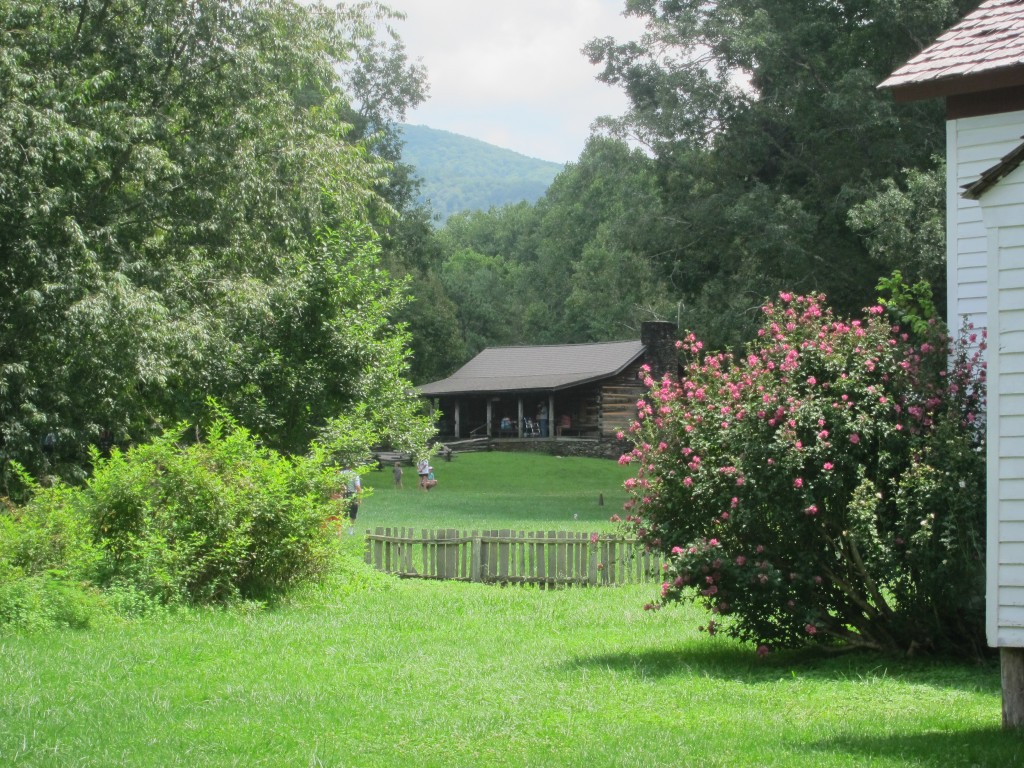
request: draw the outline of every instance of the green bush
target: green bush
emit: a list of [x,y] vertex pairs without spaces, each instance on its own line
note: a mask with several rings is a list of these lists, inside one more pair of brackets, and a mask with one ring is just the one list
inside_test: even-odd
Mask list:
[[32,630],[46,629],[54,627],[84,628],[90,625],[95,617],[103,613],[106,607],[102,597],[97,590],[86,583],[70,581],[59,574],[26,575],[23,571],[0,561],[0,627],[9,626]]
[[126,584],[163,604],[225,602],[240,599],[266,599],[281,594],[292,585],[325,572],[336,548],[336,537],[325,520],[336,511],[329,498],[335,478],[320,456],[290,459],[260,446],[255,437],[226,417],[220,415],[203,442],[182,446],[183,428],[169,432],[150,443],[104,458],[94,455],[94,476],[81,493],[82,503],[105,553],[96,578],[101,586]]
[[892,651],[927,650],[978,653],[983,649],[985,496],[984,371],[979,359],[982,342],[973,337],[954,347],[934,321],[903,331],[881,306],[869,308],[865,321],[836,319],[820,298],[781,294],[779,302],[766,306],[762,329],[741,358],[706,352],[692,334],[678,345],[689,361],[681,380],[647,381],[651,389],[630,432],[636,448],[621,460],[638,468],[629,482],[628,523],[646,543],[670,556],[660,602],[694,597],[712,612],[706,631],[721,631],[758,644],[761,651],[808,642],[842,643]]
[[56,572],[71,580],[92,581],[102,555],[101,548],[96,544],[88,515],[81,505],[79,495],[72,489],[62,486],[46,489],[45,493],[27,478],[23,478],[37,501],[19,507],[5,500],[0,508],[0,562],[27,576],[35,576]]
[[[25,478],[33,496],[23,507],[7,503],[0,511],[0,622],[25,626],[61,624],[81,627],[89,610],[102,605],[124,615],[145,615],[165,605],[215,603],[272,599],[299,583],[322,575],[334,560],[339,546],[335,519],[345,511],[331,497],[340,480],[321,449],[304,458],[288,458],[260,446],[256,438],[220,413],[203,442],[183,445],[184,427],[164,434],[153,442],[102,458],[93,452],[94,476],[83,488],[41,488]],[[103,600],[97,604],[95,587],[104,590]]]

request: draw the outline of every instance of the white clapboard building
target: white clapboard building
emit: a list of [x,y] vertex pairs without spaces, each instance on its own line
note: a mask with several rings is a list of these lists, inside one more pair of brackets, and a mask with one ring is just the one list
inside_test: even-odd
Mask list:
[[947,123],[947,192],[948,316],[953,330],[966,319],[988,331],[988,474],[987,635],[990,644],[1003,650],[1004,719],[1007,723],[1007,699],[1011,699],[1010,725],[1024,725],[1024,641],[1024,0],[987,0],[879,86],[891,89],[897,101],[945,98]]

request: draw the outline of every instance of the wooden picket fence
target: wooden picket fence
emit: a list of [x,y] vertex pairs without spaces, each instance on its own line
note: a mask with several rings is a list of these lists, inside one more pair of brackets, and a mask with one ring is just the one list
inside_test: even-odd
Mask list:
[[609,585],[660,580],[662,559],[658,554],[646,551],[636,540],[615,535],[575,532],[529,532],[504,530],[461,532],[454,529],[416,531],[410,528],[377,528],[373,533],[367,532],[365,561],[379,570],[407,577],[498,583],[530,583],[550,586],[567,585]]

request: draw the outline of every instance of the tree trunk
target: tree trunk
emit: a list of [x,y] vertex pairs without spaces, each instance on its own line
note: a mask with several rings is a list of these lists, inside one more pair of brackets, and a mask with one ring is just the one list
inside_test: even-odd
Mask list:
[[1024,728],[1024,648],[1014,648],[1004,647],[1000,649],[1002,693],[1003,698],[1002,715],[1004,729],[1013,729]]

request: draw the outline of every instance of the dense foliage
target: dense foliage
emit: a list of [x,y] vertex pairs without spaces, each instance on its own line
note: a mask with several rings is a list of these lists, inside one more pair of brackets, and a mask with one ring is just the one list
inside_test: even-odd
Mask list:
[[664,270],[674,270],[687,295],[690,327],[710,326],[725,306],[748,320],[708,339],[718,345],[736,343],[748,335],[756,306],[777,290],[824,291],[841,311],[854,312],[871,300],[876,279],[897,266],[913,281],[941,276],[921,269],[908,252],[887,254],[896,264],[881,262],[849,225],[848,211],[883,192],[886,179],[901,180],[907,170],[929,170],[933,156],[942,154],[945,138],[942,105],[936,100],[899,105],[876,85],[973,6],[978,0],[911,0],[907,2],[806,3],[789,0],[627,0],[626,12],[648,23],[639,41],[593,40],[586,52],[602,68],[600,79],[623,88],[632,104],[626,116],[604,123],[615,134],[636,139],[651,150],[667,204],[675,216],[676,245],[660,257]]
[[[287,458],[261,445],[255,437],[223,415],[217,416],[200,442],[183,444],[185,425],[122,453],[117,447],[106,458],[93,451],[94,473],[84,487],[34,487],[30,502],[0,512],[0,623],[18,623],[28,616],[43,621],[48,613],[26,599],[36,593],[41,599],[75,607],[94,590],[119,607],[137,611],[140,606],[217,603],[272,598],[327,571],[337,550],[337,528],[328,520],[345,515],[345,502],[330,499],[342,481],[339,469],[318,452],[303,458]],[[55,622],[74,624],[55,615]]]
[[876,281],[898,268],[911,281],[926,280],[940,292],[945,283],[943,177],[944,120],[939,100],[899,104],[878,84],[975,4],[976,0],[911,0],[907,2],[804,3],[787,0],[727,0],[723,2],[627,0],[625,12],[647,23],[638,40],[597,39],[584,49],[603,81],[626,92],[631,107],[624,116],[603,119],[581,156],[568,165],[538,202],[449,217],[428,269],[454,303],[464,353],[434,366],[447,372],[486,345],[582,342],[636,337],[642,320],[677,320],[717,348],[739,348],[756,328],[760,304],[777,291],[824,292],[840,313],[853,314],[873,299]]
[[10,492],[7,459],[17,459],[33,474],[81,479],[87,470],[89,444],[106,449],[144,441],[167,425],[197,420],[211,394],[272,447],[302,453],[331,417],[372,404],[390,426],[408,426],[405,361],[408,336],[393,320],[404,305],[404,287],[382,271],[377,232],[394,214],[384,195],[401,196],[388,174],[386,125],[423,96],[421,69],[407,65],[400,44],[376,39],[377,5],[332,9],[281,0],[198,0],[191,2],[0,0],[0,471],[4,490]]
[[984,647],[984,369],[979,357],[983,342],[972,334],[952,348],[939,326],[899,300],[914,328],[898,324],[883,306],[870,306],[866,320],[845,320],[834,315],[819,296],[784,295],[764,308],[761,328],[742,356],[708,352],[692,333],[679,345],[686,360],[684,375],[653,382],[630,433],[636,447],[622,459],[636,466],[627,523],[650,546],[670,556],[661,602],[694,597],[714,614],[706,630],[723,631],[768,649],[814,641],[910,652],[917,650],[977,653]]

